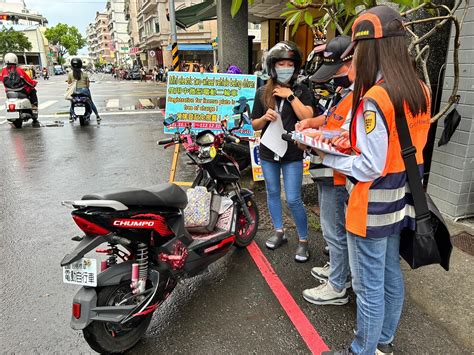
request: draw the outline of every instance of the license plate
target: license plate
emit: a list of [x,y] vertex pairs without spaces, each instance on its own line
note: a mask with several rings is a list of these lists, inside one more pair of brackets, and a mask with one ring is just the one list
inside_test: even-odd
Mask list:
[[10,112],[7,111],[5,116],[7,120],[15,120],[20,118],[20,113],[18,111]]
[[74,107],[74,111],[76,115],[84,115],[86,111],[85,107],[81,106],[77,107]]
[[97,261],[94,259],[87,258],[83,258],[79,260],[63,267],[63,282],[65,283],[85,286],[96,287],[97,285]]

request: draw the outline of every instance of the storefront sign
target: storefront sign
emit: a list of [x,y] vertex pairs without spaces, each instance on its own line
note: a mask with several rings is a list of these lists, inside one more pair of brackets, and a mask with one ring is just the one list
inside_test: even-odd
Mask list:
[[[190,124],[193,131],[212,130],[217,133],[221,132],[221,121],[226,120],[231,128],[234,124],[233,107],[239,104],[239,99],[244,98],[251,100],[248,102],[250,113],[253,106],[253,101],[256,91],[256,76],[250,75],[174,72],[169,72],[166,101],[166,117],[177,117],[177,123],[165,128],[164,132],[169,134]],[[251,124],[245,124],[236,135],[244,137],[252,137],[254,133]]]
[[149,53],[149,54],[151,57],[155,57],[156,53],[154,50],[150,50]]

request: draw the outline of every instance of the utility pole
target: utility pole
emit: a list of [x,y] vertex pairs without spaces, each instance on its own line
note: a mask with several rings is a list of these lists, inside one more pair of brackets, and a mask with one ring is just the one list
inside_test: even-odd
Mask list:
[[172,66],[171,70],[174,71],[179,71],[179,64],[180,64],[178,48],[177,37],[176,21],[175,10],[175,4],[174,0],[169,0],[169,7],[168,12],[169,10],[170,27],[172,47]]

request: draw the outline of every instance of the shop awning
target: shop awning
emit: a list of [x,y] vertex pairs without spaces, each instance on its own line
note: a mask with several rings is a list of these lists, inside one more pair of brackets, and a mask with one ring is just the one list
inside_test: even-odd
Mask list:
[[175,12],[177,26],[185,29],[194,25],[202,21],[205,21],[215,19],[217,15],[216,4],[214,0],[207,0],[203,2],[192,6],[191,6],[178,10]]
[[[212,51],[213,49],[212,45],[210,44],[182,44],[178,43],[178,50],[183,51]],[[167,50],[171,51],[172,47],[171,45],[168,45]]]

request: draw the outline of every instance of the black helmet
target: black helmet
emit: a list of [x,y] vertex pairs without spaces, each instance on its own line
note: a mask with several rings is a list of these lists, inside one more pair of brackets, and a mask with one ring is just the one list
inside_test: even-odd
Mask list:
[[72,58],[70,63],[72,68],[78,69],[82,68],[82,60],[80,58],[74,57],[76,58]]
[[287,41],[283,41],[278,43],[268,51],[266,59],[266,68],[268,73],[273,80],[276,80],[277,75],[275,69],[275,63],[280,60],[289,60],[293,61],[295,70],[291,81],[294,81],[297,77],[302,64],[302,55],[298,47],[294,42]]

